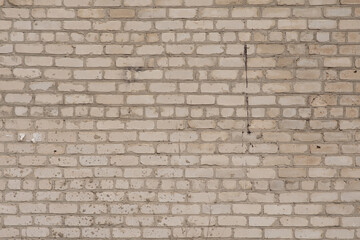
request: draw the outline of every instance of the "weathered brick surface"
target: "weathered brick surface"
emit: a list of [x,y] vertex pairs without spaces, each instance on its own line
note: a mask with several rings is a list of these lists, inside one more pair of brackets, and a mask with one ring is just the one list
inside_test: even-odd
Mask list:
[[360,239],[360,58],[360,0],[0,0],[0,239],[313,239]]

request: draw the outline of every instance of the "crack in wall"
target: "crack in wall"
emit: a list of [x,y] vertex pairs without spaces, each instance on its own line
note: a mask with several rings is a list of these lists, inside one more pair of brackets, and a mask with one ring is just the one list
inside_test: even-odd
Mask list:
[[249,128],[250,126],[249,118],[250,114],[248,95],[248,66],[247,45],[245,42],[244,49],[244,56],[245,80],[245,98],[246,116],[246,128],[247,134],[250,134],[251,132]]

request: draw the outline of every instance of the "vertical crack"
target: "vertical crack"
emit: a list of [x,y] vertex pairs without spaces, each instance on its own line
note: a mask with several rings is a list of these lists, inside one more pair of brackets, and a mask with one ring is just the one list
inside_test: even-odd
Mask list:
[[252,133],[251,132],[249,129],[250,125],[249,119],[250,113],[248,97],[248,60],[247,53],[247,45],[245,42],[244,49],[244,55],[245,73],[245,98],[246,116],[246,129],[248,134]]

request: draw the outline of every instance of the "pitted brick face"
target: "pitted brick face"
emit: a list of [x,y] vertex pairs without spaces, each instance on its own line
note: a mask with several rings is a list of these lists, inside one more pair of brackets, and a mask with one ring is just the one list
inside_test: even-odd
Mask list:
[[250,239],[360,239],[360,119],[360,0],[0,0],[0,239]]

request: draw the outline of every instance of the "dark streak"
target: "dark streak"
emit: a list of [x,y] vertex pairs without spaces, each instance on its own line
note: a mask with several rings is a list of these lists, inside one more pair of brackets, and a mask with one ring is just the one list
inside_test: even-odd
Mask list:
[[135,72],[145,71],[145,68],[143,67],[126,67],[123,69],[128,70],[132,71],[131,70],[137,71]]
[[246,129],[248,134],[252,133],[251,132],[249,129],[250,125],[249,118],[250,114],[248,96],[248,91],[247,93],[248,87],[248,73],[247,75],[248,67],[247,49],[247,44],[245,44],[244,47],[244,54],[245,72],[245,81],[246,85],[245,92],[245,97],[246,113],[247,117],[246,122]]
[[245,66],[245,74],[246,80],[245,78],[246,82],[246,88],[248,88],[248,81],[247,70],[248,66],[246,65],[248,65],[247,60],[247,44],[244,45],[244,50]]

